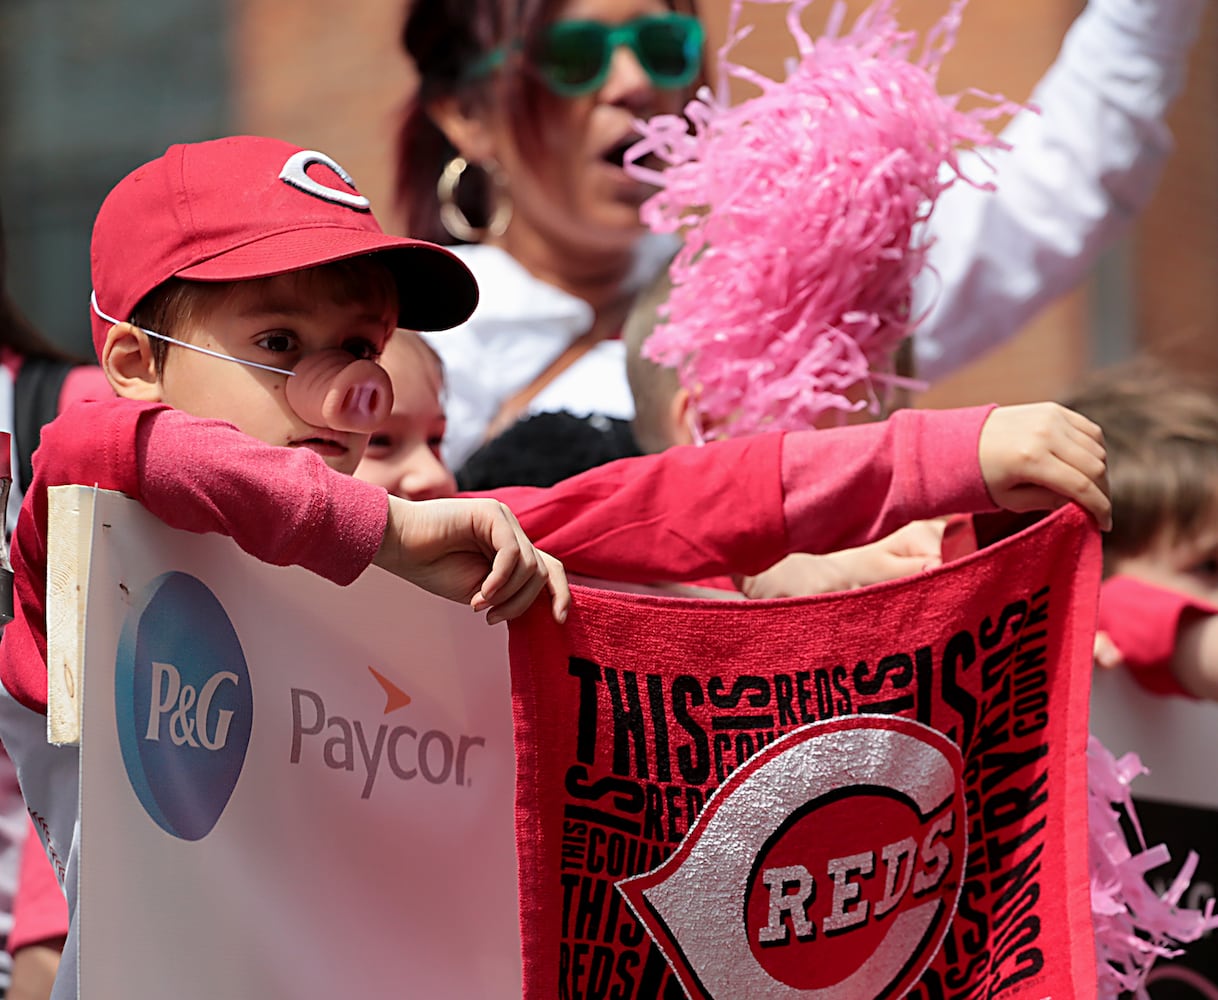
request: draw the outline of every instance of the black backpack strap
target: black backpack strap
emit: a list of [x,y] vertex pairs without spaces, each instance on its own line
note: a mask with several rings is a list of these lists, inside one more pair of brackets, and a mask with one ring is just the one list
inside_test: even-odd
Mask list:
[[23,491],[27,489],[32,480],[32,457],[40,442],[41,428],[57,417],[62,389],[68,374],[77,365],[73,362],[32,357],[25,359],[18,372],[14,388],[13,424],[18,467],[13,470]]

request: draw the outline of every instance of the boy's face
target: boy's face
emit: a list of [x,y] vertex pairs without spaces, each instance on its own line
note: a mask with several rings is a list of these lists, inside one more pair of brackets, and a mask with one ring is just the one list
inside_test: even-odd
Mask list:
[[1146,551],[1136,556],[1118,557],[1112,560],[1110,568],[1113,573],[1129,575],[1157,586],[1187,594],[1218,606],[1218,508],[1208,514],[1188,536],[1180,537],[1165,530],[1161,531]]
[[446,428],[446,420],[441,398],[442,374],[439,361],[416,333],[398,332],[388,341],[380,362],[389,373],[394,392],[394,404],[389,420],[372,434],[363,458],[355,472],[356,477],[382,487],[392,494],[411,500],[431,499],[451,496],[456,493],[456,481],[443,461],[440,451]]
[[[393,330],[397,301],[352,301],[329,288],[327,283],[302,271],[251,282],[238,283],[197,321],[187,323],[176,335],[185,342],[230,356],[288,370],[309,354],[338,347],[358,358],[377,358]],[[228,421],[250,436],[269,444],[313,450],[335,471],[353,474],[367,443],[368,435],[311,425],[300,418],[286,400],[286,376],[211,357],[199,352],[170,345],[159,381],[161,401],[192,415]]]

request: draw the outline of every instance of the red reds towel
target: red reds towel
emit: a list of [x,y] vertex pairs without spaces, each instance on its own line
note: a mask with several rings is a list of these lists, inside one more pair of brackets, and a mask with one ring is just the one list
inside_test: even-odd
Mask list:
[[1066,508],[1011,538],[915,579],[817,598],[753,603],[688,600],[577,589],[569,621],[560,628],[541,606],[512,628],[511,649],[518,764],[517,818],[525,997],[531,1000],[838,998],[1087,998],[1096,996],[1087,863],[1086,764],[1087,701],[1100,566],[1098,535],[1077,508]]

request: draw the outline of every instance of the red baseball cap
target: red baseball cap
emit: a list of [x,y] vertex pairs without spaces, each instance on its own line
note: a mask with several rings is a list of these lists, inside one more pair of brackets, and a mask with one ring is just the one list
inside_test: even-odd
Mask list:
[[[192,144],[174,145],[162,156],[136,169],[116,185],[101,206],[93,230],[91,257],[93,288],[101,311],[125,321],[145,295],[171,277],[200,281],[238,281],[272,276],[373,253],[393,272],[400,295],[399,326],[425,331],[444,330],[467,320],[478,302],[478,285],[466,265],[448,250],[433,243],[386,235],[346,171],[327,155],[274,139],[239,136]],[[93,340],[99,355],[110,323],[93,315]]]

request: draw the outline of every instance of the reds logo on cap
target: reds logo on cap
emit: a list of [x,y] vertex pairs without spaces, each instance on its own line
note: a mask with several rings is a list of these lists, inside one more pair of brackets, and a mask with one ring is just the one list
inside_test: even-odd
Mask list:
[[358,211],[370,211],[370,200],[354,191],[344,191],[317,181],[307,173],[308,167],[314,164],[321,164],[328,167],[354,190],[354,181],[350,174],[329,156],[314,150],[302,150],[290,156],[279,174],[279,179],[307,193],[348,207]]
[[897,717],[854,717],[812,724],[794,731],[750,758],[719,788],[675,853],[655,871],[617,883],[618,887],[664,953],[690,998],[812,998],[824,1000],[901,996],[916,982],[939,948],[960,896],[966,841],[961,755],[957,747],[937,730]]

